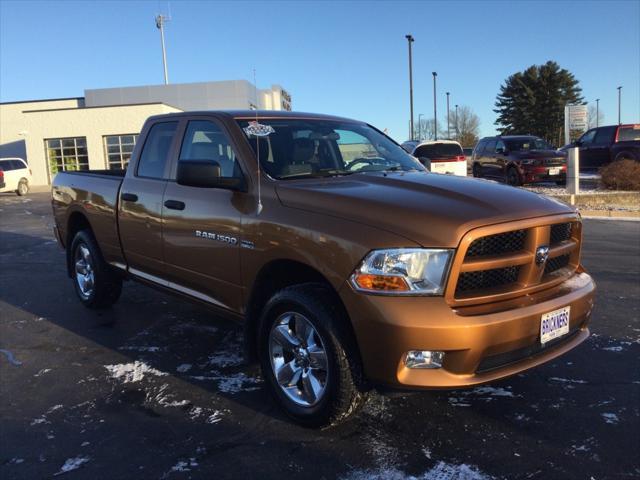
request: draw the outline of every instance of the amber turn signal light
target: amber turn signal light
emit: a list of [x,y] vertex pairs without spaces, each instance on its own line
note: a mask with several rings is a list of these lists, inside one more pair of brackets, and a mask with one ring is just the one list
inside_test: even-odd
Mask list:
[[375,291],[409,291],[410,289],[403,277],[395,276],[388,276],[369,274],[364,274],[355,274],[353,280],[358,287],[364,290]]

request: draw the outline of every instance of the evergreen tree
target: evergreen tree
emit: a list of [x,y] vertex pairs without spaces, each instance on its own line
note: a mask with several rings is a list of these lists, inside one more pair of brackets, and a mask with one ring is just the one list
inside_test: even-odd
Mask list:
[[512,134],[533,134],[545,139],[552,144],[561,145],[564,137],[564,107],[569,104],[582,104],[583,100],[578,80],[568,71],[552,61],[548,61],[545,65],[534,65],[521,72],[516,73],[507,78],[501,87],[495,104],[498,117],[495,123],[500,129],[503,135]]

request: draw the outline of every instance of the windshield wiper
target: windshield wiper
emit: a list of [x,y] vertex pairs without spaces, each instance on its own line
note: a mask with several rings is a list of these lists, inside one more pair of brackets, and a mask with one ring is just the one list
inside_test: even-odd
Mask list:
[[282,175],[277,178],[281,179],[285,179],[308,178],[323,178],[349,175],[362,172],[357,170],[356,171],[334,170],[323,170],[318,172],[306,173],[299,173],[286,175]]

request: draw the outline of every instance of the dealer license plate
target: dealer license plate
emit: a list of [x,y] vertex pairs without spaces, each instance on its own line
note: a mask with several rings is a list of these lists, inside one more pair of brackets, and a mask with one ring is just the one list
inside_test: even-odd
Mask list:
[[548,174],[551,176],[559,175],[560,173],[560,169],[558,168],[551,168],[548,170]]
[[540,334],[541,343],[543,344],[567,334],[569,331],[570,307],[568,306],[542,315],[541,319]]

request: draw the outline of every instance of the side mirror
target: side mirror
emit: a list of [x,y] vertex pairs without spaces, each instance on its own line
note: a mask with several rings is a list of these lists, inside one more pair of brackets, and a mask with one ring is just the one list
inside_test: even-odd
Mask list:
[[426,157],[418,157],[418,159],[430,172],[431,170],[431,162],[430,158]]
[[176,181],[180,185],[204,188],[219,188],[235,190],[240,190],[243,186],[243,182],[241,178],[229,177],[221,177],[221,170],[220,166],[217,162],[210,160],[182,160],[178,162]]

